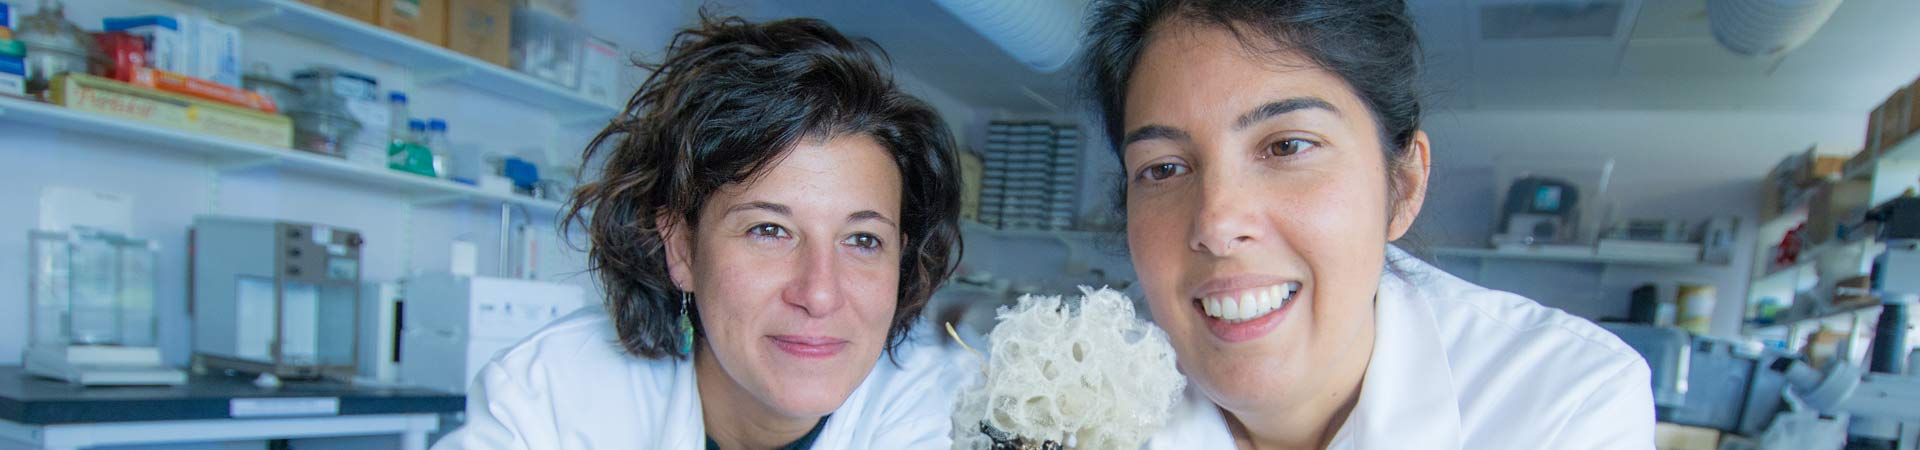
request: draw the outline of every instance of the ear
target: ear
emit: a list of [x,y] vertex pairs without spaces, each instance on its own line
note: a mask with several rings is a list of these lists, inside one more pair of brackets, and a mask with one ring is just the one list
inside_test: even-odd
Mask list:
[[1424,131],[1416,130],[1409,144],[1407,159],[1405,163],[1395,165],[1389,176],[1398,177],[1401,187],[1395,210],[1390,220],[1387,241],[1392,242],[1405,236],[1421,211],[1426,195],[1431,166],[1431,144],[1428,136]]
[[684,226],[670,214],[661,214],[656,217],[656,228],[660,233],[662,245],[665,249],[670,277],[676,288],[684,292],[692,292],[691,267],[691,247],[690,234]]

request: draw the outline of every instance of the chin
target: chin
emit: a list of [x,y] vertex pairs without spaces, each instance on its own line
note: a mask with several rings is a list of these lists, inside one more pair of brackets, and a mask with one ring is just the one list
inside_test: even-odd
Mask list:
[[1305,381],[1299,374],[1288,373],[1281,357],[1270,355],[1240,355],[1230,356],[1222,355],[1230,359],[1219,364],[1206,366],[1195,372],[1192,377],[1215,403],[1230,409],[1243,405],[1273,405],[1274,400],[1287,397],[1289,388]]
[[777,398],[771,403],[786,414],[795,417],[820,417],[831,413],[838,409],[851,394],[853,388],[823,388],[818,384],[791,386],[790,392],[775,394]]

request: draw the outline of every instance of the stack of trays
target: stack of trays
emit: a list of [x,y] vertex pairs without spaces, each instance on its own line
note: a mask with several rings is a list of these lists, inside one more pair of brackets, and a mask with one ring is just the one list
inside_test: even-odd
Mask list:
[[979,219],[984,224],[1000,228],[1031,229],[1066,229],[1072,226],[1077,183],[1077,162],[1079,147],[1079,134],[1076,128],[1040,122],[994,122],[989,125],[987,141],[982,157],[983,167]]
[[1079,131],[1075,126],[1055,126],[1053,132],[1053,149],[1050,169],[1047,225],[1053,229],[1068,229],[1073,227],[1073,222],[1076,215],[1075,200],[1077,196],[1078,178],[1077,163],[1081,149]]

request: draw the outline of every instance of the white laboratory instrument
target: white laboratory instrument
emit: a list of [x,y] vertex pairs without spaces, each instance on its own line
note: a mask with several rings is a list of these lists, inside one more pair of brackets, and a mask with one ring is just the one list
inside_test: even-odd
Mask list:
[[354,231],[323,225],[219,216],[197,216],[190,237],[190,313],[193,319],[194,368],[228,370],[280,378],[349,380],[356,376],[362,235]]
[[401,379],[405,384],[453,392],[465,392],[480,368],[499,352],[512,346],[554,320],[586,305],[580,286],[524,280],[433,273],[414,277],[406,283],[399,354]]
[[360,309],[358,367],[360,376],[355,382],[369,382],[380,385],[390,385],[399,382],[399,335],[403,301],[402,285],[394,282],[369,282],[363,284]]
[[22,360],[28,373],[82,385],[178,385],[186,382],[185,372],[166,365],[156,344],[157,336],[154,306],[156,243],[109,232],[82,228],[69,231],[30,231],[30,342]]

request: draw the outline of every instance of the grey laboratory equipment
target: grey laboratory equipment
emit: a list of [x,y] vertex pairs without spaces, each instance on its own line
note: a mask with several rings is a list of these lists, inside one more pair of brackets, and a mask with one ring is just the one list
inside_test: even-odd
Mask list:
[[190,236],[190,313],[192,317],[194,369],[225,370],[282,378],[351,380],[356,374],[362,240],[359,232],[325,225],[258,219],[202,215],[196,217]]
[[151,241],[98,230],[78,229],[65,231],[30,231],[29,236],[29,329],[30,341],[22,361],[28,373],[82,385],[178,385],[186,382],[185,372],[165,365],[158,347],[154,301],[157,245]]
[[1920,378],[1910,374],[1865,373],[1859,366],[1839,360],[1820,370],[1803,362],[1799,356],[1771,350],[1745,352],[1737,342],[1695,335],[1676,340],[1676,329],[1646,325],[1609,323],[1603,325],[1641,353],[1652,369],[1657,418],[1662,422],[1713,429],[1754,440],[1758,446],[1722,445],[1722,450],[1745,449],[1838,449],[1850,439],[1874,439],[1898,443],[1890,449],[1911,450],[1920,444],[1920,410],[1910,406],[1920,401]]
[[1677,337],[1674,331],[1646,325],[1610,324],[1604,326],[1644,355],[1652,371],[1657,411],[1660,421],[1710,428],[1750,438],[1757,443],[1722,445],[1722,450],[1794,450],[1855,448],[1920,449],[1920,387],[1920,377],[1910,365],[1905,332],[1908,310],[1920,295],[1920,241],[1920,200],[1907,198],[1874,208],[1866,216],[1868,224],[1877,226],[1875,238],[1885,244],[1885,250],[1875,258],[1872,290],[1883,304],[1871,348],[1869,370],[1840,358],[1819,369],[1811,366],[1796,355],[1770,350],[1743,351],[1738,343],[1700,336]]

